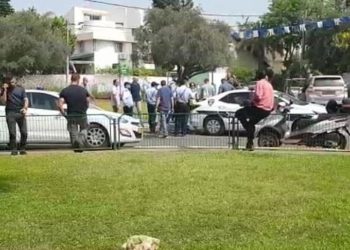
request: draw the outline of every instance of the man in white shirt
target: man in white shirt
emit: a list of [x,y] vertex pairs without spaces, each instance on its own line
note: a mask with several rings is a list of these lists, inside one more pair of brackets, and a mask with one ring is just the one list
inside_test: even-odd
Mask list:
[[113,79],[113,84],[111,96],[111,102],[113,109],[113,111],[117,113],[119,110],[120,105],[121,107],[121,98],[122,90],[121,85],[119,81],[120,80],[115,79],[114,81]]
[[122,94],[123,108],[124,114],[131,116],[133,116],[133,111],[134,103],[130,89],[131,89],[131,83],[127,82],[125,82],[124,87]]
[[156,115],[157,117],[156,110],[157,97],[158,89],[157,91],[158,83],[154,82],[152,82],[151,85],[151,87],[146,90],[146,95],[148,114],[148,119],[150,131],[151,133],[155,133],[156,131]]

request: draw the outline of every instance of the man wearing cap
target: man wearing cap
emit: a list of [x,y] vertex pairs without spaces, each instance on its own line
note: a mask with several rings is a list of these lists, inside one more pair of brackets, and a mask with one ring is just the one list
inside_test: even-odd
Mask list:
[[146,90],[147,107],[148,111],[148,119],[150,131],[151,133],[155,133],[156,131],[156,109],[157,97],[158,89],[157,91],[158,83],[154,82],[152,82],[151,85],[151,87]]

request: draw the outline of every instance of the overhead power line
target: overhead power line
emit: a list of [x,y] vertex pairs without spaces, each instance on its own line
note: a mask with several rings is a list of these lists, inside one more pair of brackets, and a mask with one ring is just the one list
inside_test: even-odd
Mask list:
[[[259,17],[262,15],[254,14],[229,14],[211,13],[203,13],[200,15],[204,16],[215,17],[239,17],[243,18],[248,17]],[[129,8],[132,9],[145,10],[149,10],[149,8],[134,6],[125,5],[121,4],[113,3],[104,1],[96,0],[86,0],[84,1],[95,3],[106,5],[121,7]]]

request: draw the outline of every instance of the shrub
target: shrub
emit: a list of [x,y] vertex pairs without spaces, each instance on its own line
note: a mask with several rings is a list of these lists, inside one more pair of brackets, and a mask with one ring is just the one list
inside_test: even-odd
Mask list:
[[235,75],[237,79],[241,82],[245,84],[248,84],[254,79],[255,75],[255,70],[241,67],[235,67],[231,69],[230,70],[233,76],[234,75]]

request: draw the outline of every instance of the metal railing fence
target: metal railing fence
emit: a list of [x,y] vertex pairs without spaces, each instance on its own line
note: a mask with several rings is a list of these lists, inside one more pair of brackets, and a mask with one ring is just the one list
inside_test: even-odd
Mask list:
[[[125,147],[138,149],[143,148],[158,149],[181,148],[226,149],[243,149],[247,142],[245,129],[237,120],[234,113],[216,113],[167,114],[133,114],[132,116],[120,114],[109,115],[103,114],[87,114],[88,125],[86,133],[86,150],[106,149],[117,150]],[[299,150],[319,149],[326,150],[350,150],[350,115],[305,115],[299,116],[276,114],[271,114],[270,116],[257,124],[254,143],[256,148]],[[46,114],[44,115],[27,115],[26,119],[28,136],[27,143],[27,148],[54,149],[64,147],[69,148],[71,143],[70,134],[68,130],[68,119],[60,114]],[[3,114],[0,118],[0,150],[8,150],[9,136],[6,118]],[[19,127],[17,127],[16,139],[18,144],[20,140]]]

